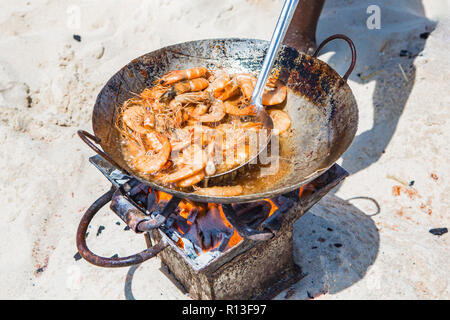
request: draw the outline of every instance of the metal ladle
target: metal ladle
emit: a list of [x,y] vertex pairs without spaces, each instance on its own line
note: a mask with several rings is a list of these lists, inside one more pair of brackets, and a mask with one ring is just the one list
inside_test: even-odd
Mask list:
[[207,177],[212,178],[228,174],[246,165],[256,159],[266,148],[271,139],[273,126],[273,122],[269,115],[262,104],[262,95],[264,91],[266,83],[271,71],[272,67],[293,15],[298,4],[299,0],[286,0],[280,14],[276,25],[264,60],[253,92],[250,104],[251,105],[255,106],[256,117],[262,124],[263,129],[267,129],[267,139],[262,142],[260,141],[260,147],[257,153],[251,157],[245,162],[234,168],[225,172]]

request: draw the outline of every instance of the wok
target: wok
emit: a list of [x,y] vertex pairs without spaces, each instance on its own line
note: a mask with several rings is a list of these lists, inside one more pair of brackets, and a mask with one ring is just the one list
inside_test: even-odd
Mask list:
[[[213,197],[172,189],[137,175],[124,161],[120,146],[120,135],[115,123],[120,106],[135,93],[152,86],[154,81],[171,70],[204,66],[208,68],[222,67],[255,74],[259,71],[269,42],[263,40],[232,38],[191,41],[170,46],[151,52],[133,60],[116,73],[106,84],[100,92],[95,103],[92,119],[94,135],[79,130],[79,135],[89,146],[119,169],[154,188],[168,193],[174,196],[200,202],[228,203],[247,202],[275,196],[289,192],[314,179],[334,164],[351,144],[357,129],[358,114],[356,101],[346,81],[353,69],[356,59],[356,53],[352,41],[344,35],[333,35],[320,44],[313,56],[307,55],[287,46],[281,46],[274,68],[279,70],[280,79],[286,83],[288,90],[287,100],[283,110],[288,113],[292,121],[292,141],[297,150],[291,159],[292,172],[261,192],[244,194],[231,197]],[[324,62],[316,58],[319,52],[325,44],[334,39],[343,39],[349,44],[352,52],[352,62],[346,74],[342,77]],[[100,144],[103,151],[93,143]]]

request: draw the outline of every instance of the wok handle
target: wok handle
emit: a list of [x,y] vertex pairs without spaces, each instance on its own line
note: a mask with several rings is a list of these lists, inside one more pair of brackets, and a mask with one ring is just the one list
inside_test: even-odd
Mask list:
[[80,138],[93,150],[102,157],[108,161],[117,168],[123,171],[119,165],[108,155],[96,146],[93,142],[97,143],[95,144],[100,144],[102,140],[94,135],[93,135],[86,131],[82,130],[78,130],[77,132]]
[[103,195],[92,204],[87,210],[83,216],[78,227],[76,238],[76,242],[78,251],[83,258],[93,264],[102,267],[122,267],[136,265],[156,256],[160,252],[168,246],[168,243],[163,238],[160,242],[153,246],[136,254],[130,256],[118,258],[110,258],[98,256],[87,247],[86,240],[86,234],[89,224],[97,212],[105,205],[110,202],[115,191],[113,187],[108,192]]
[[356,63],[356,58],[357,58],[355,46],[353,42],[350,38],[345,35],[341,34],[336,34],[329,37],[323,41],[321,43],[316,50],[313,55],[314,58],[318,58],[317,57],[322,48],[329,42],[336,39],[340,39],[344,40],[349,44],[351,51],[352,56],[352,60],[349,68],[343,77],[343,78],[346,82],[347,80],[354,68]]

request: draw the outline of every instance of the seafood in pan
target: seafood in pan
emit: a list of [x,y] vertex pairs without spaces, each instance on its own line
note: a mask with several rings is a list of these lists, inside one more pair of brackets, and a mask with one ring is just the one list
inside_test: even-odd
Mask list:
[[[201,67],[170,71],[155,82],[153,87],[144,89],[141,93],[123,103],[116,125],[122,135],[122,150],[126,161],[132,169],[142,174],[150,176],[154,180],[165,185],[192,189],[197,193],[204,195],[236,196],[244,191],[241,186],[228,186],[200,188],[198,184],[206,178],[231,170],[248,160],[258,149],[254,149],[262,130],[262,125],[254,120],[254,108],[250,102],[256,79],[254,75],[246,73],[229,73],[223,69],[213,70]],[[288,114],[276,107],[285,101],[287,93],[286,87],[282,81],[273,77],[268,80],[262,99],[274,123],[274,133],[282,135],[289,130],[291,123]]]

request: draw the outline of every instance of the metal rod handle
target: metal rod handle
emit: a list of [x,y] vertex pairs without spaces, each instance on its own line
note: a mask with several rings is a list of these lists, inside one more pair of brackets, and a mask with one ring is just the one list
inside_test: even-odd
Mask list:
[[93,135],[86,131],[82,130],[78,130],[77,132],[80,138],[93,150],[102,157],[108,161],[114,166],[118,169],[127,174],[129,173],[125,171],[125,170],[120,167],[111,157],[99,148],[93,143],[94,141],[97,145],[101,143],[101,139]]
[[87,261],[95,265],[103,267],[125,267],[139,264],[155,256],[169,245],[163,238],[160,242],[153,246],[136,254],[130,256],[117,258],[110,258],[98,256],[87,247],[86,238],[86,234],[89,224],[97,212],[105,205],[110,202],[116,189],[112,188],[108,192],[103,195],[91,205],[83,216],[78,227],[76,238],[77,247],[80,254]]
[[347,81],[349,77],[355,66],[357,57],[355,45],[351,39],[345,35],[341,34],[336,34],[329,37],[323,41],[321,43],[314,53],[312,57],[316,58],[323,47],[329,42],[336,39],[341,39],[345,41],[349,44],[351,50],[352,58],[349,68],[343,77],[344,80]]
[[296,8],[299,0],[286,0],[284,4],[273,33],[265,58],[252,95],[252,104],[261,105],[261,100],[264,89],[269,75],[278,52],[280,46],[284,38],[289,25]]

